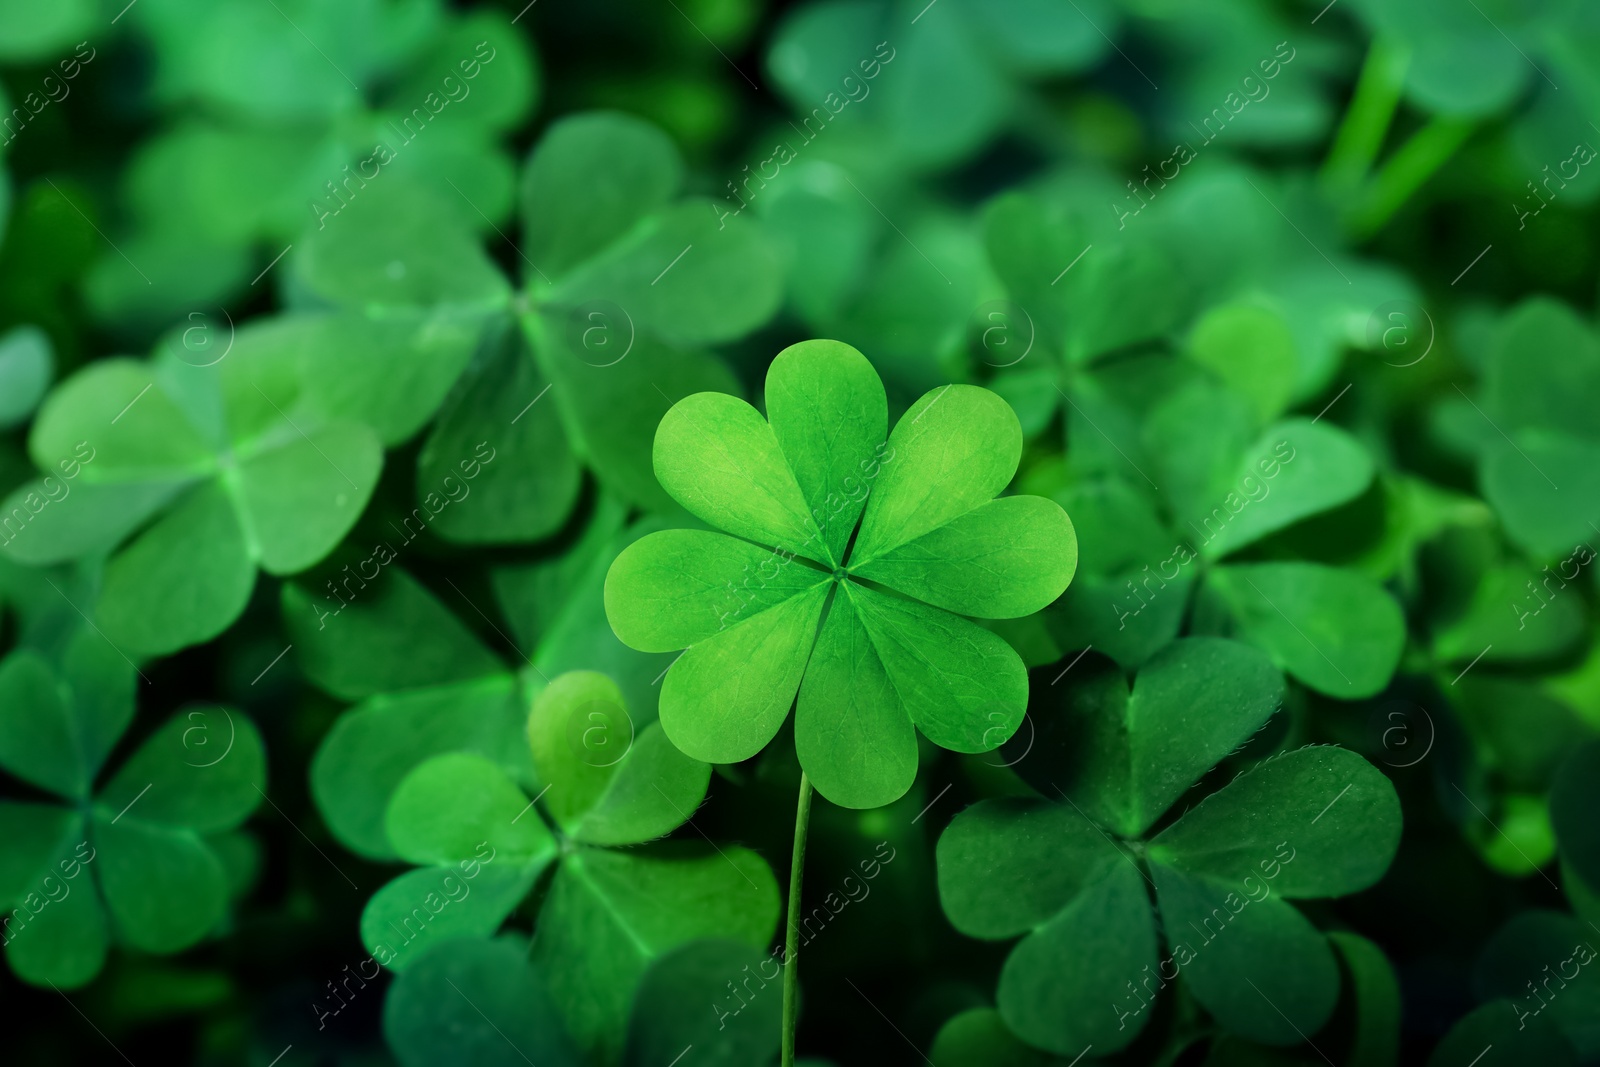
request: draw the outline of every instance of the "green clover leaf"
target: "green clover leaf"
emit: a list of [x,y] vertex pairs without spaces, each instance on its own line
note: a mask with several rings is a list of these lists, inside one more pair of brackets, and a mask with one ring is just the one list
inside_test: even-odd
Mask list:
[[[430,948],[452,940],[489,938],[552,866],[538,920],[531,963],[550,977],[550,993],[576,1043],[610,1061],[619,1054],[635,989],[654,960],[696,939],[720,935],[760,951],[776,927],[777,882],[761,857],[741,847],[687,853],[672,845],[622,849],[658,839],[685,823],[704,798],[711,770],[674,749],[656,722],[618,739],[615,724],[630,721],[620,688],[597,672],[571,672],[554,678],[535,700],[526,725],[533,758],[545,788],[530,800],[495,761],[463,751],[436,756],[411,770],[393,791],[385,818],[386,836],[400,858],[421,866],[392,880],[371,898],[362,916],[362,938],[379,963],[403,973]],[[589,734],[597,728],[608,734],[599,744]]]
[[1215,567],[1207,577],[1207,590],[1223,598],[1237,623],[1240,637],[1266,650],[1279,667],[1318,692],[1344,700],[1373,696],[1386,688],[1398,665],[1405,642],[1405,620],[1400,606],[1382,586],[1357,572],[1305,562],[1282,562]]
[[425,1067],[451,1061],[483,1067],[515,1067],[533,1062],[541,1067],[579,1067],[587,1061],[574,1048],[550,993],[548,979],[528,962],[527,940],[510,932],[495,939],[459,939],[442,941],[420,952],[414,964],[397,976],[384,1003],[384,1032],[397,1060],[406,1067]]
[[[840,339],[872,354],[892,396],[907,400],[948,380],[961,364],[964,326],[984,282],[979,242],[970,227],[939,205],[921,202],[913,186],[860,174],[853,177],[844,167],[818,158],[791,163],[793,176],[765,191],[750,204],[792,264],[787,297],[809,334]],[[910,203],[916,214],[896,210],[893,222],[873,209],[873,203]]]
[[364,193],[323,229],[308,234],[290,257],[291,291],[299,307],[334,314],[341,327],[387,358],[367,361],[357,352],[307,362],[306,372],[336,411],[371,422],[413,409],[424,418],[445,401],[418,459],[419,496],[438,487],[485,437],[497,456],[474,487],[477,504],[442,513],[434,529],[446,539],[475,545],[546,538],[563,525],[577,501],[584,465],[593,470],[606,490],[640,506],[667,511],[672,504],[650,473],[651,430],[676,395],[737,387],[725,365],[701,346],[737,339],[765,322],[778,307],[781,272],[760,228],[746,218],[719,223],[707,202],[679,198],[684,168],[675,146],[654,125],[614,112],[573,114],[552,125],[531,153],[517,194],[525,232],[525,291],[519,294],[440,199],[403,185]]
[[[1448,530],[1432,542],[1421,558],[1438,591],[1427,603],[1434,658],[1441,663],[1467,663],[1482,652],[1487,663],[1521,664],[1572,653],[1583,643],[1584,611],[1573,597],[1557,595],[1588,558],[1581,549],[1554,565],[1541,569],[1506,546],[1499,529],[1481,522]],[[1578,546],[1567,544],[1569,552]]]
[[[429,1067],[448,1060],[482,1067],[516,1067],[532,1061],[542,1067],[577,1067],[597,1061],[580,1055],[566,1031],[566,1023],[549,989],[554,975],[531,956],[527,940],[510,931],[492,940],[454,939],[430,947],[397,976],[384,1008],[384,1030],[396,1058],[406,1067]],[[758,974],[765,957],[747,943],[721,938],[700,938],[654,957],[638,983],[621,1056],[608,1061],[628,1067],[659,1067],[662,1048],[695,1049],[696,1063],[708,1067],[743,1067],[777,1057],[779,996],[770,994],[721,1020],[704,1008],[727,998],[730,976]]]
[[[1197,585],[1195,631],[1237,637],[1267,650],[1279,667],[1314,690],[1343,700],[1369,697],[1385,688],[1399,664],[1406,636],[1402,610],[1387,588],[1356,571],[1311,562],[1219,563],[1249,546],[1306,532],[1307,524],[1368,492],[1374,465],[1359,444],[1341,429],[1292,417],[1257,431],[1245,398],[1226,387],[1194,376],[1175,361],[1161,361],[1131,381],[1129,371],[1087,379],[1079,400],[1106,431],[1141,420],[1121,402],[1143,384],[1167,378],[1169,389],[1143,419],[1145,446],[1134,461],[1111,450],[1114,466],[1059,489],[1054,496],[1075,516],[1085,547],[1086,573],[1047,614],[1052,633],[1062,648],[1093,647],[1134,669],[1176,636]],[[1141,492],[1129,463],[1148,464],[1161,492]],[[1163,523],[1152,496],[1164,499],[1176,524],[1170,529]]]
[[876,807],[893,801],[908,790],[917,767],[916,730],[943,747],[965,752],[991,751],[1014,732],[1026,707],[1027,681],[1023,662],[1005,641],[962,616],[1005,619],[1030,615],[1058,597],[1073,575],[1078,554],[1071,522],[1055,502],[1027,496],[995,499],[1014,474],[1022,445],[1018,421],[998,395],[956,384],[924,395],[888,434],[884,388],[866,357],[838,341],[809,341],[785,349],[773,362],[766,380],[767,419],[736,397],[703,392],[675,404],[656,432],[654,468],[667,492],[693,514],[727,533],[676,529],[646,536],[619,555],[606,579],[606,615],[624,643],[646,651],[685,650],[662,682],[661,721],[672,741],[694,758],[724,764],[750,758],[773,738],[799,695],[795,727],[800,762],[822,795],[846,807]]
[[1479,1057],[1479,1067],[1519,1067],[1524,1064],[1535,1063],[1552,1067],[1573,1067],[1580,1062],[1572,1044],[1565,1038],[1558,1023],[1541,1015],[1522,1021],[1512,1000],[1502,998],[1487,1002],[1459,1020],[1438,1044],[1428,1059],[1425,1067],[1445,1067]]
[[[948,1067],[1063,1067],[1069,1060],[1048,1055],[1023,1043],[1008,1029],[999,1012],[992,1008],[982,1007],[969,1009],[947,1020],[937,1034],[929,1051],[930,1060]],[[1099,1060],[1084,1060],[1095,1064]]]
[[[1399,985],[1389,961],[1375,944],[1356,934],[1337,931],[1328,933],[1328,940],[1337,949],[1350,979],[1354,1012],[1352,1041],[1345,1062],[1374,1067],[1392,1067],[1399,1062],[1400,1014]],[[945,1067],[1069,1067],[1081,1057],[1053,1056],[1023,1043],[1007,1027],[1000,1011],[986,1007],[970,1009],[947,1020],[935,1040],[929,1056]],[[1224,1067],[1235,1064],[1288,1066],[1307,1062],[1315,1054],[1298,1055],[1280,1048],[1266,1047],[1231,1034],[1213,1035],[1204,1067]],[[1082,1058],[1082,1062],[1107,1062],[1097,1059]]]
[[72,636],[56,660],[32,649],[19,649],[0,663],[0,768],[62,800],[65,805],[0,800],[0,827],[7,845],[0,863],[0,905],[5,906],[6,957],[15,975],[32,984],[72,987],[86,984],[100,972],[112,942],[146,953],[175,953],[206,937],[223,920],[230,891],[224,864],[209,838],[239,826],[259,804],[265,777],[263,745],[250,719],[227,708],[205,708],[174,716],[148,737],[109,780],[97,785],[105,760],[134,717],[134,670],[102,637],[84,629]]
[[[259,569],[278,575],[301,571],[324,557],[354,524],[377,482],[383,451],[374,432],[362,424],[325,418],[293,377],[292,349],[241,338],[241,350],[212,368],[187,365],[167,353],[146,364],[122,358],[95,362],[68,379],[46,399],[29,435],[29,453],[45,476],[15,489],[0,506],[11,521],[4,549],[13,559],[38,566],[109,551],[94,612],[98,625],[112,643],[136,656],[165,654],[219,635],[243,612]],[[276,328],[270,323],[251,332],[251,338],[271,337]]]
[[435,195],[442,210],[465,226],[488,234],[509,215],[514,202],[515,163],[501,142],[538,103],[539,65],[525,37],[503,16],[482,12],[454,18],[433,4],[354,3],[336,10],[289,0],[279,8],[254,9],[179,2],[159,12],[130,11],[129,22],[141,25],[156,53],[154,93],[168,103],[198,103],[140,146],[121,182],[129,230],[119,240],[145,277],[114,253],[101,258],[88,280],[91,305],[101,318],[123,328],[159,327],[195,308],[225,303],[298,236],[344,222],[346,206],[398,186]]
[[[1401,52],[1400,80],[1408,97],[1422,109],[1446,115],[1486,115],[1505,109],[1521,95],[1548,58],[1528,59],[1524,47],[1538,55],[1547,48],[1560,56],[1566,51],[1553,43],[1577,29],[1577,25],[1563,25],[1562,6],[1529,8],[1505,3],[1488,3],[1483,19],[1459,20],[1445,0],[1422,0],[1394,5],[1362,0],[1354,8],[1373,33]],[[1524,41],[1525,45],[1507,48],[1507,42]]]
[[945,914],[968,936],[999,940],[1024,935],[1002,968],[997,1000],[1005,1025],[1029,1044],[1063,1055],[1078,1054],[1087,1043],[1112,1052],[1131,1043],[1148,1021],[1146,1002],[1180,974],[1196,1000],[1230,1031],[1267,1044],[1292,1044],[1325,1022],[1338,997],[1339,973],[1325,938],[1285,899],[1336,897],[1361,890],[1380,879],[1399,844],[1399,801],[1388,779],[1355,753],[1321,746],[1295,750],[1259,763],[1154,833],[1153,828],[1194,783],[1265,724],[1281,700],[1283,681],[1263,653],[1213,637],[1177,640],[1145,664],[1130,692],[1119,671],[1085,669],[1061,714],[1040,724],[1037,753],[1016,768],[1033,785],[1068,802],[1011,797],[982,801],[958,815],[937,843],[939,890]]
[[1600,765],[1600,744],[1589,740],[1571,752],[1552,784],[1549,801],[1549,816],[1560,854],[1563,884],[1575,910],[1590,922],[1600,916],[1600,862],[1600,833],[1591,817],[1600,789],[1600,777],[1595,777]]
[[1540,561],[1568,554],[1575,543],[1588,542],[1600,517],[1600,475],[1600,439],[1589,400],[1600,387],[1600,343],[1591,327],[1566,306],[1549,299],[1532,299],[1512,310],[1497,329],[1484,371],[1482,402],[1476,413],[1485,441],[1478,458],[1483,496],[1496,511],[1512,541]]
[[1018,0],[987,4],[958,0],[937,20],[921,20],[914,4],[847,0],[799,8],[781,23],[766,60],[771,77],[808,122],[805,133],[789,142],[797,151],[835,121],[856,146],[887,156],[899,170],[944,166],[981,147],[1000,131],[1013,98],[1023,93],[1026,79],[1080,71],[1095,63],[1111,43],[1095,26],[1117,27],[1117,8],[1096,0],[1075,11]]
[[0,338],[0,428],[7,429],[25,421],[33,412],[49,385],[54,372],[55,360],[48,336],[35,326],[22,326],[9,331]]
[[[1539,1017],[1556,1025],[1585,1062],[1600,1054],[1600,981],[1593,967],[1586,966],[1595,956],[1593,928],[1576,917],[1548,909],[1529,909],[1518,913],[1487,940],[1474,972],[1474,987],[1483,1000],[1503,999],[1512,1002],[1511,1012],[1519,1023],[1530,1023]],[[1543,981],[1554,973],[1561,996],[1537,995]],[[1574,966],[1575,974],[1566,973],[1567,966]]]
[[479,615],[479,601],[458,588],[440,591],[469,620],[486,621],[491,630],[513,635],[522,654],[519,670],[485,645],[465,620],[396,563],[390,566],[366,589],[342,571],[320,588],[299,581],[285,585],[281,606],[302,666],[313,683],[339,699],[356,701],[328,731],[311,763],[311,791],[318,808],[335,837],[354,852],[376,860],[396,857],[383,823],[392,794],[408,773],[433,756],[462,751],[487,758],[518,783],[536,793],[543,784],[531,761],[524,729],[527,704],[549,679],[573,670],[603,670],[621,689],[633,723],[640,728],[654,719],[659,688],[651,683],[667,665],[670,657],[640,653],[621,644],[605,619],[602,591],[607,567],[621,548],[657,525],[643,522],[624,529],[625,508],[605,499],[568,556],[538,563],[506,566],[494,574],[498,620]]
[[20,61],[54,60],[56,51],[70,49],[72,42],[94,26],[96,11],[92,0],[72,0],[42,8],[14,0],[6,0],[0,7],[0,20],[7,28],[6,40],[0,47],[0,56],[8,65]]

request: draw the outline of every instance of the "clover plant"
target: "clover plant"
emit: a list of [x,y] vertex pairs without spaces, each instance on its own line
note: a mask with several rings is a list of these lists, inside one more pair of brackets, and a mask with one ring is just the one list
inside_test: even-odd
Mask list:
[[[754,223],[742,218],[720,226],[705,201],[678,199],[684,167],[675,147],[658,129],[626,115],[593,113],[570,116],[553,125],[531,154],[518,191],[524,235],[516,263],[525,276],[522,292],[504,278],[466,230],[438,211],[432,197],[412,197],[405,189],[354,201],[348,215],[308,238],[290,264],[297,304],[355,329],[375,359],[406,337],[420,372],[434,375],[439,401],[455,377],[439,366],[465,367],[480,338],[497,330],[513,334],[474,365],[434,426],[419,457],[418,492],[434,491],[494,426],[488,442],[502,457],[477,489],[491,503],[443,518],[440,534],[467,543],[519,541],[550,535],[563,524],[577,497],[582,466],[591,467],[607,488],[631,502],[659,509],[668,503],[648,471],[652,423],[683,393],[733,384],[725,367],[700,346],[737,338],[763,323],[777,307],[779,268]],[[353,359],[348,339],[324,333],[325,364],[336,367]],[[382,413],[386,406],[340,382],[349,401]],[[394,226],[397,211],[408,228]]]
[[986,800],[960,814],[939,839],[939,894],[952,924],[971,936],[1002,939],[1025,934],[1001,970],[997,1005],[1008,1027],[1032,1045],[1070,1056],[1089,1044],[1108,1052],[1127,1046],[1149,1022],[1158,993],[1180,977],[1192,996],[1226,1029],[1271,1044],[1294,1044],[1326,1022],[1339,994],[1339,970],[1325,937],[1285,900],[1337,896],[1367,888],[1383,874],[1399,844],[1399,800],[1385,777],[1354,752],[1318,746],[1289,751],[1250,768],[1157,831],[1161,819],[1197,780],[1267,722],[1283,696],[1283,680],[1261,653],[1216,638],[1179,639],[1143,666],[1130,690],[1118,672],[1101,672],[1071,692],[1049,728],[1046,759],[1018,763],[1020,773],[1040,788],[1040,797]]
[[399,184],[435,192],[445,212],[486,234],[510,214],[516,166],[499,142],[535,108],[539,94],[539,64],[508,19],[482,12],[457,17],[435,3],[357,3],[336,8],[286,0],[277,8],[188,2],[132,8],[126,21],[154,52],[152,94],[173,108],[173,120],[142,145],[122,178],[121,198],[126,214],[117,250],[108,248],[87,279],[91,302],[102,317],[120,326],[147,322],[159,328],[199,307],[219,319],[218,305],[231,306],[284,248],[334,223],[346,207],[377,189]]
[[0,875],[6,957],[13,972],[29,983],[68,988],[87,984],[102,970],[112,943],[143,953],[175,953],[218,931],[226,916],[233,879],[215,842],[246,819],[260,802],[266,778],[262,743],[251,721],[241,713],[214,705],[178,713],[157,727],[109,778],[102,775],[108,757],[133,720],[136,671],[103,637],[81,627],[53,649],[19,648],[0,662],[0,767],[51,797],[49,801],[8,799],[0,803],[6,845]]
[[13,491],[3,503],[10,525],[4,549],[14,559],[38,566],[93,556],[104,558],[94,616],[110,643],[136,656],[161,655],[216,636],[237,618],[251,595],[258,569],[274,574],[294,573],[324,557],[353,525],[376,483],[383,459],[381,443],[367,426],[293,409],[298,384],[266,392],[250,377],[250,361],[224,362],[210,375],[165,353],[151,361],[105,360],[81,370],[50,395],[29,433],[29,451],[37,467],[50,473]]
[[[532,793],[540,788],[524,736],[527,702],[554,676],[578,667],[603,669],[625,695],[628,714],[612,724],[615,746],[654,718],[658,688],[650,683],[667,664],[668,657],[642,655],[620,644],[606,623],[600,595],[606,569],[618,549],[650,528],[642,523],[624,530],[620,508],[601,506],[580,543],[561,561],[505,568],[498,575],[496,602],[485,605],[505,621],[497,623],[480,614],[479,601],[456,588],[446,592],[465,618],[488,622],[491,640],[510,626],[526,651],[507,663],[433,593],[399,566],[381,575],[372,589],[342,568],[335,574],[347,592],[332,591],[333,577],[318,586],[286,585],[281,603],[310,679],[336,697],[360,702],[339,717],[318,748],[310,769],[312,793],[331,830],[345,846],[372,858],[394,858],[383,822],[394,789],[411,769],[437,755],[462,751],[489,759]],[[546,617],[535,620],[535,603]]]
[[681,400],[661,422],[653,453],[662,485],[691,513],[727,532],[661,530],[623,551],[606,578],[607,613],[623,642],[647,651],[685,650],[663,680],[661,717],[669,737],[690,756],[724,764],[750,758],[770,741],[796,704],[795,745],[807,778],[830,800],[853,807],[877,807],[903,795],[917,772],[916,731],[943,747],[970,752],[992,751],[1016,730],[1026,703],[1026,673],[1020,657],[1001,638],[962,617],[1011,618],[1032,614],[1058,597],[1070,580],[1078,557],[1070,520],[1056,503],[1033,496],[994,498],[1012,478],[1022,443],[1015,415],[987,390],[954,384],[924,395],[888,433],[884,389],[866,357],[843,343],[809,341],[779,353],[767,377],[767,419],[738,398],[706,392]]
[[1600,635],[1600,345],[1596,323],[1600,84],[1593,5],[1426,0],[1184,5],[1167,0],[682,0],[656,5],[407,0],[0,0],[0,934],[7,1062],[455,1064],[477,1067],[820,1067],[923,1061],[940,1067],[1574,1065],[1600,1060]]
[[482,756],[463,752],[436,756],[412,770],[395,789],[385,817],[386,835],[401,859],[424,865],[390,882],[373,896],[362,916],[362,938],[378,964],[402,971],[425,949],[449,938],[491,936],[550,866],[555,868],[537,919],[531,963],[548,976],[552,997],[576,1045],[608,1062],[616,1060],[634,988],[653,959],[695,938],[716,935],[760,948],[776,927],[777,883],[759,855],[734,847],[688,853],[670,849],[626,849],[666,834],[689,819],[704,797],[710,769],[674,749],[656,723],[641,728],[626,751],[614,760],[580,744],[590,714],[627,714],[615,682],[593,671],[556,676],[533,703],[527,734],[544,789],[531,801],[500,767]]

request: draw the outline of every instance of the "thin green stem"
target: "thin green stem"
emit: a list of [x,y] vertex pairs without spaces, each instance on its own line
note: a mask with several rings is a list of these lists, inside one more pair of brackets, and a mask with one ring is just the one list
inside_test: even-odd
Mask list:
[[793,1067],[795,1060],[795,1040],[798,987],[797,960],[801,891],[808,824],[811,804],[812,788],[803,770],[800,781],[794,836],[788,901],[782,1015],[782,1067]]
[[1363,239],[1377,232],[1430,177],[1455,154],[1475,129],[1475,123],[1468,119],[1435,117],[1420,129],[1388,160],[1366,188],[1349,216],[1349,230],[1357,239]]
[[1321,172],[1321,179],[1328,190],[1336,194],[1350,192],[1362,183],[1375,161],[1385,139],[1399,102],[1410,57],[1409,49],[1395,41],[1379,36],[1372,42],[1351,99]]

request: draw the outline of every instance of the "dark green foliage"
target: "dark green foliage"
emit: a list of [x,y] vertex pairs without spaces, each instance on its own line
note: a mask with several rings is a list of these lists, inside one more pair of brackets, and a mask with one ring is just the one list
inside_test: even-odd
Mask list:
[[656,1067],[1205,1065],[1482,1067],[1600,1062],[1600,589],[1599,18],[1580,1],[839,0],[532,3],[522,0],[0,0],[0,930],[5,1062]]

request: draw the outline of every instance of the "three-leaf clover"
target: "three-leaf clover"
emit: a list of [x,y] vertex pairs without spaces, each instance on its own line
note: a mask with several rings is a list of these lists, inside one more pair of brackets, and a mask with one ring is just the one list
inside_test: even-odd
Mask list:
[[97,625],[114,644],[134,655],[164,654],[217,636],[244,611],[259,569],[278,575],[301,571],[326,556],[353,525],[377,482],[383,454],[378,436],[365,424],[327,416],[314,391],[294,374],[295,362],[251,359],[242,352],[209,368],[185,364],[168,352],[146,363],[122,358],[98,361],[69,378],[46,399],[29,434],[29,454],[46,475],[15,490],[0,507],[12,522],[4,548],[13,558],[36,566],[107,553],[94,612]]
[[1189,638],[1174,642],[1144,665],[1130,691],[1119,670],[1080,671],[1059,715],[1041,721],[1037,750],[1016,769],[1050,799],[1007,798],[982,801],[955,817],[937,846],[939,890],[946,915],[962,933],[991,940],[1023,936],[1002,968],[997,1001],[1006,1024],[1026,1042],[1057,1053],[1078,1054],[1087,1043],[1107,1052],[1127,1046],[1147,1023],[1155,994],[1180,976],[1195,998],[1228,1030],[1268,1044],[1293,1044],[1325,1023],[1338,997],[1339,973],[1326,938],[1283,898],[1334,897],[1358,891],[1379,880],[1399,844],[1399,800],[1386,778],[1357,754],[1328,746],[1299,749],[1259,763],[1157,831],[1157,824],[1198,779],[1268,722],[1283,695],[1283,679],[1261,652],[1220,638]]
[[735,381],[725,365],[702,347],[737,339],[763,323],[776,310],[781,293],[779,262],[750,218],[719,222],[707,201],[680,197],[685,167],[672,141],[649,123],[619,113],[591,112],[568,116],[551,126],[529,156],[518,194],[524,234],[517,254],[526,276],[519,292],[458,224],[423,198],[374,191],[353,202],[334,224],[307,237],[289,257],[296,306],[410,330],[416,348],[435,335],[487,340],[483,354],[466,372],[426,441],[418,461],[418,494],[433,490],[486,435],[499,457],[473,488],[479,503],[442,514],[436,532],[459,543],[497,543],[537,539],[558,530],[575,505],[586,465],[609,492],[657,511],[671,506],[650,473],[650,432],[674,397],[705,389],[731,389]]
[[[1260,192],[1266,177],[1229,167],[1188,175],[1151,201],[1127,189],[1123,178],[1092,170],[998,197],[983,210],[983,235],[987,260],[1009,300],[983,304],[985,332],[974,332],[974,355],[997,371],[994,387],[1024,409],[1030,432],[1043,428],[1058,408],[1066,415],[1069,442],[1116,456],[1108,437],[1138,460],[1127,439],[1142,427],[1108,424],[1096,389],[1078,371],[1133,345],[1182,343],[1191,359],[1234,385],[1266,419],[1278,414],[1287,401],[1307,402],[1328,386],[1350,346],[1376,347],[1385,338],[1411,337],[1409,330],[1352,336],[1351,322],[1365,322],[1377,306],[1415,293],[1405,276],[1334,253],[1336,267],[1308,250]],[[1166,361],[1146,358],[1110,362],[1101,378],[1148,377],[1148,367]],[[1220,216],[1235,220],[1226,240],[1206,240],[1203,220]]]
[[619,1053],[634,990],[653,959],[694,939],[719,935],[762,949],[776,926],[777,882],[760,856],[738,846],[688,854],[672,846],[623,850],[663,836],[683,824],[705,796],[710,768],[679,753],[654,722],[629,739],[611,738],[615,751],[588,742],[592,714],[610,730],[627,717],[619,688],[602,673],[581,671],[558,676],[537,697],[528,720],[529,743],[544,789],[531,801],[501,767],[482,756],[463,752],[439,755],[412,770],[394,791],[386,816],[387,835],[399,857],[422,866],[393,880],[375,894],[362,915],[362,938],[380,964],[404,971],[426,946],[454,938],[491,937],[549,867],[555,867],[540,909],[531,962],[550,977],[550,991],[578,1045],[611,1060]]
[[[1400,987],[1391,965],[1380,947],[1356,933],[1335,931],[1328,936],[1350,978],[1353,1022],[1350,1043],[1340,1061],[1351,1064],[1392,1065],[1398,1063],[1400,1036]],[[938,1033],[929,1052],[930,1059],[944,1067],[1072,1067],[1072,1056],[1053,1056],[1023,1043],[1008,1029],[999,1011],[987,1008],[971,1008],[949,1019]],[[1253,1063],[1287,1064],[1314,1061],[1315,1052],[1296,1056],[1279,1049],[1268,1049],[1230,1033],[1212,1033],[1206,1065]],[[1185,1025],[1182,1008],[1168,1049],[1176,1056],[1186,1044],[1203,1042],[1206,1036],[1203,1028]]]
[[1086,474],[1056,494],[1079,520],[1087,573],[1048,615],[1062,647],[1093,646],[1134,669],[1178,634],[1193,586],[1200,586],[1191,629],[1242,639],[1268,651],[1278,666],[1309,687],[1339,699],[1359,699],[1383,690],[1398,665],[1407,632],[1401,607],[1379,582],[1355,569],[1302,559],[1239,563],[1242,551],[1276,543],[1268,557],[1306,546],[1324,557],[1347,547],[1320,545],[1314,520],[1362,497],[1374,487],[1374,463],[1357,439],[1329,422],[1278,416],[1281,402],[1265,407],[1193,360],[1147,357],[1076,377],[1074,408],[1067,415],[1074,464]]
[[0,903],[9,909],[0,919],[9,965],[18,976],[33,984],[82,985],[99,973],[112,942],[147,953],[171,953],[188,947],[213,931],[224,916],[230,884],[223,862],[206,837],[238,827],[260,803],[265,771],[261,740],[248,718],[223,708],[196,709],[169,719],[144,741],[109,780],[96,785],[106,759],[131,722],[134,710],[134,669],[98,635],[84,629],[68,640],[57,659],[27,647],[0,662],[0,768],[62,800],[62,804],[0,800]]
[[1078,557],[1071,521],[1054,501],[1028,496],[994,498],[1011,481],[1021,451],[1021,428],[1004,400],[982,388],[953,384],[922,396],[885,439],[887,414],[883,385],[862,353],[836,341],[808,341],[780,352],[766,375],[767,419],[735,396],[703,392],[676,403],[657,429],[653,463],[663,487],[691,513],[726,532],[675,529],[648,535],[619,555],[606,580],[606,613],[622,641],[647,652],[686,649],[664,678],[659,714],[666,733],[687,755],[725,764],[750,758],[775,736],[799,693],[794,732],[800,763],[821,794],[846,807],[872,807],[892,802],[911,786],[918,764],[916,732],[955,752],[988,752],[1012,735],[1026,710],[1027,674],[1021,658],[1003,639],[962,616],[999,619],[1027,616],[1055,600],[1070,581]]

